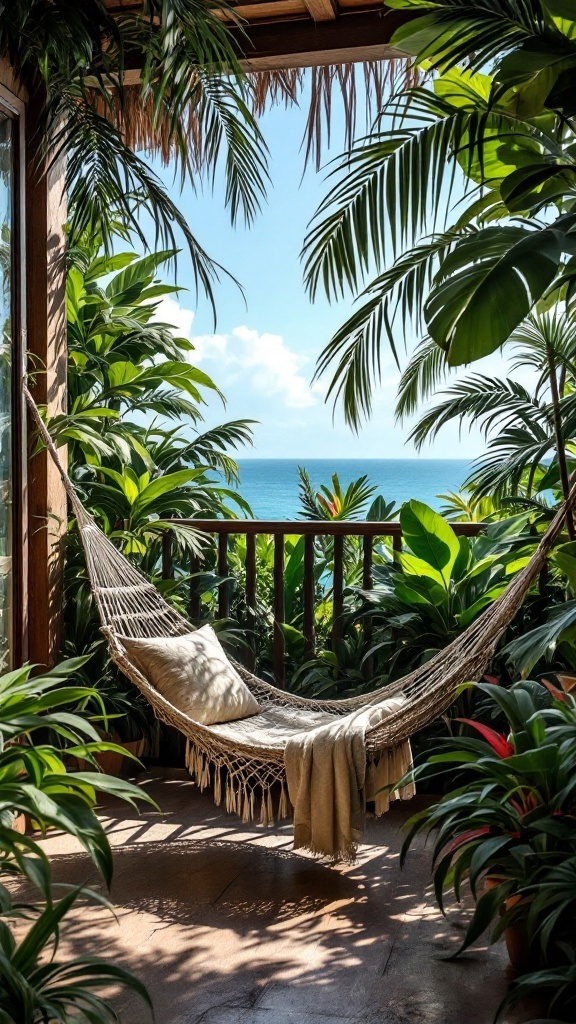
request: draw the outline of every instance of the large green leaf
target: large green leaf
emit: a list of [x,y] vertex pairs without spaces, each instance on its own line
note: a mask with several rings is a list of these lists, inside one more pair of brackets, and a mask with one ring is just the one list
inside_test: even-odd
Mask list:
[[527,632],[506,646],[503,651],[510,659],[516,668],[523,676],[527,675],[539,660],[545,658],[549,660],[552,656],[560,639],[568,635],[572,635],[576,626],[576,601],[569,601],[553,609],[546,623]]
[[448,362],[454,366],[468,363],[491,353],[505,343],[553,281],[562,255],[562,235],[550,228],[537,231],[511,226],[486,228],[462,240],[444,261],[425,307],[425,316],[431,336],[447,353]]
[[453,566],[460,552],[459,542],[454,532],[445,520],[424,503],[412,500],[402,506],[400,518],[404,539],[414,554],[425,561],[439,573],[444,585],[448,584]]
[[162,476],[154,481],[142,490],[132,506],[132,515],[135,520],[159,498],[197,479],[201,474],[201,470],[182,470]]

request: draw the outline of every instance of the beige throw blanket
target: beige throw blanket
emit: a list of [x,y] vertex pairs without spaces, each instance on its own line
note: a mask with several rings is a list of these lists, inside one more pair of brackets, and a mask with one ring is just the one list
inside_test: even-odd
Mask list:
[[[390,798],[389,790],[376,795],[377,790],[397,782],[411,765],[411,749],[408,741],[381,754],[378,762],[367,768],[366,733],[404,705],[405,697],[397,696],[319,726],[315,729],[297,734],[288,739],[285,750],[285,762],[289,795],[294,811],[294,847],[303,849],[338,860],[353,862],[364,831],[366,799],[376,799],[376,814],[382,813],[388,809]],[[391,797],[407,798],[413,795],[414,789],[411,785]]]

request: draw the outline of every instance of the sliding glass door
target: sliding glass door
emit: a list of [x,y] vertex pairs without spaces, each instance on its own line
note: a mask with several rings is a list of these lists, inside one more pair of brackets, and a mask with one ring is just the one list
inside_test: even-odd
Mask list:
[[5,671],[14,663],[14,570],[15,562],[14,539],[14,376],[14,293],[13,284],[14,262],[14,121],[0,109],[0,672]]

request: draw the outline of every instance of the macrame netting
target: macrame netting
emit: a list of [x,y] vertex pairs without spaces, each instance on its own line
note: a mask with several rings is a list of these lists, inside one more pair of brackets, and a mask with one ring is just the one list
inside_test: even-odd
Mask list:
[[[240,722],[234,735],[234,729],[199,725],[171,704],[136,668],[117,638],[117,633],[134,638],[174,636],[192,632],[195,627],[177,612],[110,541],[81,504],[27,387],[24,394],[32,417],[60,473],[75,516],[86,555],[87,570],[112,659],[147,698],[159,720],[177,728],[187,739],[186,765],[202,790],[212,784],[217,805],[224,799],[227,810],[238,814],[246,821],[258,815],[264,824],[289,812],[282,745],[272,733],[268,739],[259,723],[257,741],[250,737],[250,729]],[[235,667],[262,707],[260,718],[265,730],[267,709],[281,717],[297,731],[317,725],[319,712],[342,716],[401,692],[406,699],[401,709],[389,715],[381,725],[366,734],[367,759],[375,764],[416,732],[431,723],[450,706],[458,685],[479,678],[492,658],[501,635],[512,620],[541,569],[576,500],[576,484],[553,519],[526,567],[517,574],[504,593],[463,633],[428,662],[390,686],[346,700],[314,700],[298,697],[268,684],[234,661]]]

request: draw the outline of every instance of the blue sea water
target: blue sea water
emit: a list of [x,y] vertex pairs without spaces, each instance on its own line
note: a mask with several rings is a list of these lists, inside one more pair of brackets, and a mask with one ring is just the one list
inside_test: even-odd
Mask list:
[[298,466],[302,465],[307,471],[316,490],[323,484],[330,486],[332,474],[336,471],[343,487],[365,474],[387,502],[394,501],[398,506],[413,497],[438,509],[442,504],[437,495],[460,489],[471,468],[469,461],[460,459],[331,459],[303,460],[281,459],[238,459],[240,471],[240,492],[250,505],[256,519],[289,520],[301,517],[298,496]]

